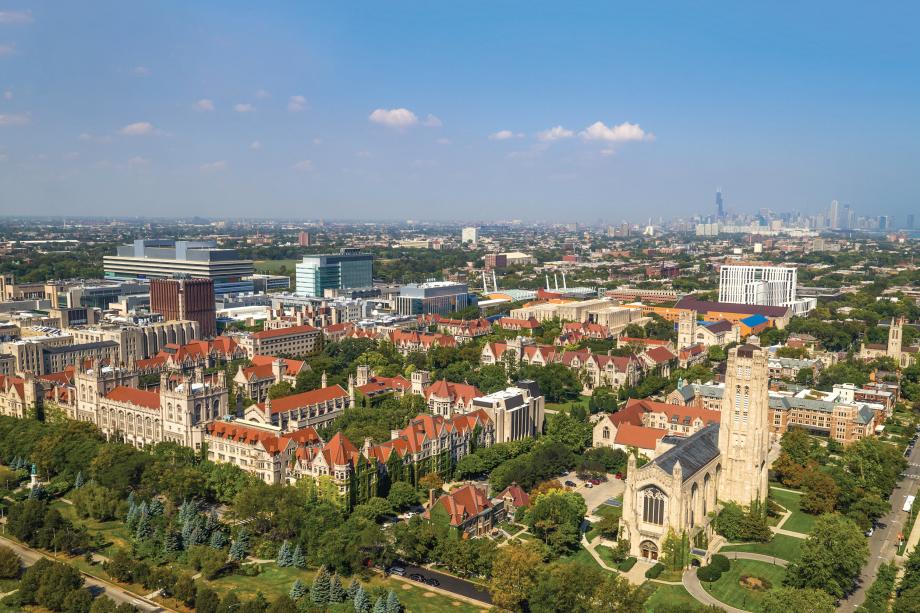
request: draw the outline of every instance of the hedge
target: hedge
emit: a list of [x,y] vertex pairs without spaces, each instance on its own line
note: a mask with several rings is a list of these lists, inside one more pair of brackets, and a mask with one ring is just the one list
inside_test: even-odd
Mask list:
[[709,565],[717,569],[720,573],[724,573],[730,569],[730,560],[725,555],[719,554],[714,554],[711,558]]
[[703,566],[697,569],[697,575],[700,581],[711,582],[717,581],[722,576],[722,571],[711,565]]
[[649,579],[656,579],[662,573],[665,568],[662,563],[658,562],[650,568],[645,572],[645,577]]
[[618,565],[618,569],[623,572],[627,572],[632,569],[632,567],[636,564],[637,560],[635,557],[629,557]]

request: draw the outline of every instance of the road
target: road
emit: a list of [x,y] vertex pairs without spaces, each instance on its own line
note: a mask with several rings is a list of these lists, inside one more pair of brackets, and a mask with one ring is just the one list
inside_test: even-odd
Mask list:
[[[872,584],[882,563],[890,562],[895,558],[899,534],[906,529],[907,512],[902,511],[905,499],[909,495],[916,495],[920,478],[920,445],[916,445],[908,459],[908,466],[905,471],[906,477],[898,482],[889,499],[892,511],[879,520],[879,524],[869,542],[870,555],[867,564],[862,569],[857,588],[847,599],[840,604],[839,611],[855,611],[857,606],[863,603],[866,591]],[[907,539],[909,535],[905,533],[903,538]]]
[[405,577],[407,578],[413,574],[419,574],[426,578],[435,578],[440,582],[439,589],[455,594],[463,596],[491,605],[492,601],[488,591],[470,582],[451,575],[446,574],[426,568],[402,562],[397,562],[393,565],[403,566],[406,570]]
[[[147,613],[152,613],[164,611],[174,611],[141,598],[137,595],[113,584],[101,581],[83,573],[85,584],[95,596],[103,594],[118,603],[127,603],[133,606],[138,610]],[[21,545],[4,537],[0,537],[0,542],[15,551],[22,559],[24,565],[30,566],[43,557],[47,557],[39,552]]]

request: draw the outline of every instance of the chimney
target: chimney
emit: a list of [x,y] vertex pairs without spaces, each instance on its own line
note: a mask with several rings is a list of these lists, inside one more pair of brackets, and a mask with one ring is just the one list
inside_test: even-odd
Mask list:
[[271,424],[271,398],[267,396],[264,403],[264,407],[263,412],[267,423]]
[[429,489],[429,498],[428,509],[430,510],[432,509],[435,502],[435,491],[433,488]]

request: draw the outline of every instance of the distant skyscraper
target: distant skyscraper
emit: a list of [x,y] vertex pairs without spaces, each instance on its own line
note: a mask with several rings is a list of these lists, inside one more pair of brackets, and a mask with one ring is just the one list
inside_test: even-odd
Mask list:
[[906,228],[910,230],[914,229],[915,218],[915,214],[909,214],[907,215],[906,224]]
[[837,200],[833,200],[830,206],[828,217],[828,226],[833,229],[839,228],[839,204]]
[[478,228],[474,227],[466,227],[462,229],[461,236],[461,242],[464,244],[470,243],[474,246],[478,246],[479,232]]
[[300,231],[298,238],[298,242],[299,246],[311,246],[311,236],[309,232],[304,231]]
[[201,338],[210,338],[216,334],[216,310],[213,280],[208,278],[184,278],[152,279],[150,283],[150,310],[161,314],[165,320],[189,320],[199,322]]
[[724,219],[725,214],[724,209],[724,205],[722,193],[721,188],[717,188],[715,200],[717,209],[717,215],[719,219]]

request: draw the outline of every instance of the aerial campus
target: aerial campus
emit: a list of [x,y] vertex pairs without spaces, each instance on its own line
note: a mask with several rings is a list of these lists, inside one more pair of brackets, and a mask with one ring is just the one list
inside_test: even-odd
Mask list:
[[834,6],[834,28],[823,10],[681,5],[370,4],[92,3],[0,5],[0,613],[322,613],[480,612],[623,613],[906,613],[920,610],[920,241],[916,117],[920,52],[910,14]]

